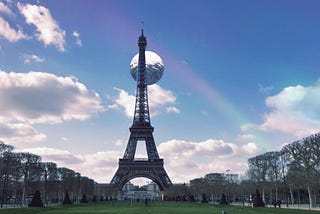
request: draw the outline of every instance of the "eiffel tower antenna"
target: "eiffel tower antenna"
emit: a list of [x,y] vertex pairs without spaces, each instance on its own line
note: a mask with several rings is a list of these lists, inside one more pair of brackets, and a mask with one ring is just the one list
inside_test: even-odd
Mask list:
[[[112,187],[119,191],[120,191],[125,184],[132,179],[138,177],[145,177],[150,179],[158,185],[160,190],[164,190],[171,186],[172,183],[163,166],[164,164],[163,160],[159,157],[153,135],[154,128],[151,125],[148,101],[147,81],[146,72],[146,66],[145,51],[147,44],[147,40],[143,33],[143,29],[142,28],[141,35],[138,40],[139,56],[137,78],[136,97],[134,114],[132,126],[129,129],[130,135],[126,149],[123,158],[119,160],[119,166],[115,174],[110,183]],[[148,158],[146,159],[135,159],[135,154],[138,141],[140,142],[145,142]]]

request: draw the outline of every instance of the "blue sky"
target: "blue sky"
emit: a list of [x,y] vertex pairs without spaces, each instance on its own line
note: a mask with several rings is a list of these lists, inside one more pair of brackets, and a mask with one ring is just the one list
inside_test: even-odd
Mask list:
[[[173,182],[187,182],[191,179],[212,172],[225,172],[228,168],[233,173],[244,174],[247,168],[246,162],[248,158],[267,151],[278,150],[285,144],[317,132],[320,128],[320,82],[319,78],[320,62],[320,3],[316,1],[177,1],[104,1],[93,0],[89,2],[81,0],[73,1],[19,1],[1,0],[0,8],[0,140],[15,146],[17,151],[28,151],[41,155],[44,161],[52,161],[75,170],[100,182],[109,182],[117,168],[117,159],[122,157],[129,136],[134,104],[135,83],[128,72],[131,58],[138,52],[137,41],[143,26],[148,42],[147,50],[157,52],[164,62],[165,70],[162,79],[156,84],[149,87],[150,110],[152,115],[151,122],[155,128],[154,135],[160,156],[165,159],[165,167]],[[146,155],[142,145],[138,153]]]

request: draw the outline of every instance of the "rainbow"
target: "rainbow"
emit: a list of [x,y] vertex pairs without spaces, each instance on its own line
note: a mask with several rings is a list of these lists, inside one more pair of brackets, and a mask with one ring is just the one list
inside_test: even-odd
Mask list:
[[[234,126],[240,127],[250,122],[242,112],[238,111],[234,105],[229,100],[225,98],[222,93],[215,89],[215,87],[210,84],[198,75],[196,73],[189,65],[182,60],[179,60],[173,55],[160,46],[156,44],[156,49],[160,51],[168,64],[169,65],[164,67],[170,67],[170,72],[174,72],[183,82],[191,87],[197,91],[197,93],[203,97],[210,102],[213,108],[214,108],[228,120],[232,122]],[[263,134],[258,130],[253,129],[249,131],[256,137],[254,141],[258,144],[261,150],[265,151],[269,150],[270,145],[268,143],[269,141],[264,134]]]

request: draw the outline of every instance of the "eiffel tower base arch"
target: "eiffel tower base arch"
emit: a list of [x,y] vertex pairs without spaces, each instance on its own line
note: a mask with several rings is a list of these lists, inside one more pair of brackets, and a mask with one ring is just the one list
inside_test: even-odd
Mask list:
[[123,187],[126,183],[132,179],[139,177],[144,177],[149,179],[156,183],[161,191],[163,191],[168,188],[172,184],[163,166],[163,159],[150,160],[146,159],[136,159],[132,160],[126,159],[119,159],[119,166],[110,184],[116,191],[121,191]]

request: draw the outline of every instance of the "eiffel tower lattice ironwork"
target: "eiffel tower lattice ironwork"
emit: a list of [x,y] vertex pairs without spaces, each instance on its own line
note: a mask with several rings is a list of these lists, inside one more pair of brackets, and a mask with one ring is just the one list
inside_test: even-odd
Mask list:
[[[148,178],[155,182],[159,187],[160,190],[164,190],[171,186],[172,183],[163,166],[164,164],[163,159],[159,158],[153,135],[154,128],[151,126],[148,101],[146,68],[145,51],[147,44],[146,38],[143,34],[143,29],[138,41],[139,51],[139,56],[137,78],[136,98],[134,116],[132,125],[129,129],[130,131],[130,135],[126,149],[123,158],[119,160],[119,166],[115,174],[110,183],[112,187],[120,191],[125,184],[133,178],[142,177]],[[135,159],[135,155],[137,143],[141,143],[141,140],[145,142],[148,159]]]

